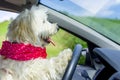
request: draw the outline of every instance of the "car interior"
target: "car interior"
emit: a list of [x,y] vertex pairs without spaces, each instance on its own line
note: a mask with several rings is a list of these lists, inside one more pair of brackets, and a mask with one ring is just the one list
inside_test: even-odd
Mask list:
[[[72,58],[69,63],[67,67],[63,77],[62,80],[120,80],[120,63],[119,65],[120,59],[120,46],[115,43],[104,36],[98,33],[92,29],[83,24],[78,22],[75,20],[59,12],[41,3],[41,0],[1,0],[0,3],[0,10],[2,10],[19,13],[26,8],[30,8],[33,5],[40,5],[45,8],[48,9],[48,18],[50,22],[56,22],[60,28],[81,39],[87,43],[87,48],[85,48],[80,44],[78,42],[74,48]],[[85,63],[83,64],[78,64],[78,62],[83,54],[85,54]],[[64,0],[59,0],[62,1]]]

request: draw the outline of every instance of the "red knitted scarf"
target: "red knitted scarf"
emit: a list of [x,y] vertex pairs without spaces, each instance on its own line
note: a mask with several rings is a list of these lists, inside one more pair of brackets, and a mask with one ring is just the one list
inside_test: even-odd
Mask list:
[[18,43],[12,43],[8,41],[3,41],[2,48],[0,50],[0,55],[5,56],[3,57],[8,58],[14,60],[23,61],[30,60],[38,58],[46,58],[47,54],[46,52],[46,48],[36,47],[30,44]]

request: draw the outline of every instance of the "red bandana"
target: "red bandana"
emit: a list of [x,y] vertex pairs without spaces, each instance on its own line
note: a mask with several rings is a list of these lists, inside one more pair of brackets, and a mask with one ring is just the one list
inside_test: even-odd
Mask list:
[[14,60],[23,61],[35,59],[40,57],[41,58],[46,58],[47,54],[46,52],[46,48],[36,47],[30,44],[26,44],[28,45],[21,43],[12,43],[8,41],[4,41],[2,47],[0,51],[0,55],[5,56],[5,58],[9,58]]

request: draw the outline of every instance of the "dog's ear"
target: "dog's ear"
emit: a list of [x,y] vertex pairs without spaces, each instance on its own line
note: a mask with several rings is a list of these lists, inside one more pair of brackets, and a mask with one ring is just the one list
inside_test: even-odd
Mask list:
[[47,9],[44,7],[40,5],[36,6],[37,5],[33,5],[31,8],[31,11],[36,11],[42,13],[48,14],[48,9]]
[[36,38],[32,27],[31,20],[32,20],[31,17],[32,16],[29,10],[26,9],[26,10],[21,13],[10,25],[8,28],[7,38],[11,41],[22,42],[28,42],[32,44],[34,44],[35,41],[36,43]]

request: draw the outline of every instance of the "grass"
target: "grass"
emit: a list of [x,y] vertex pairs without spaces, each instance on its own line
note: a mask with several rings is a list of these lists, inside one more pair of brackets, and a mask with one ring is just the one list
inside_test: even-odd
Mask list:
[[7,31],[8,23],[9,25],[10,21],[5,21],[1,23],[0,24],[0,46],[3,44],[1,44],[4,39],[5,41],[5,36]]
[[59,33],[58,33],[52,37],[53,42],[54,40],[55,46],[51,45],[53,44],[49,44],[46,48],[47,48],[48,58],[55,56],[57,56],[59,52],[63,50],[65,47],[63,44],[65,43],[62,44],[62,41],[64,41],[60,39],[63,39],[59,36],[60,34],[63,35],[61,30],[60,29]]
[[78,38],[69,33],[64,31],[61,29],[60,29],[58,33],[51,38],[54,40],[54,41],[56,45],[57,46],[54,46],[50,44],[49,45],[48,47],[47,45],[47,51],[49,55],[48,54],[48,58],[52,57],[53,56],[57,56],[59,52],[63,50],[68,48],[73,49],[75,45],[79,43],[80,44],[82,44],[82,46],[86,47],[86,42],[85,42]]
[[85,17],[75,16],[71,16],[71,17],[84,24],[98,32],[112,40],[120,44],[120,36],[119,38],[120,31],[119,26],[120,28],[120,20],[118,19],[110,19],[104,18],[90,17]]

